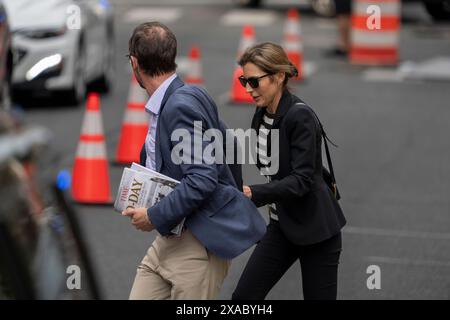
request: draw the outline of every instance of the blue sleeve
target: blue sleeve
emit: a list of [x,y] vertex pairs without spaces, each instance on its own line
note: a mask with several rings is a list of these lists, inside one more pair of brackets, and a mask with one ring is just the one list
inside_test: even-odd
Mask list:
[[[208,143],[201,139],[207,126],[202,115],[195,106],[195,102],[184,97],[183,100],[178,99],[176,104],[166,105],[164,112],[161,116],[160,124],[170,135],[176,131],[184,133],[184,137],[176,141],[170,141],[171,145],[172,155],[171,159],[163,159],[164,162],[171,161],[181,161],[174,149],[179,150],[181,146],[183,149],[183,159],[188,159],[191,161],[185,161],[179,164],[183,174],[183,177],[178,186],[167,196],[154,206],[147,210],[149,218],[160,234],[165,235],[169,234],[171,229],[176,225],[185,217],[191,214],[205,202],[215,190],[218,183],[218,169],[216,164],[209,159],[203,159],[203,152]],[[194,138],[201,143],[197,143],[197,153],[194,152]],[[194,121],[196,124],[196,129],[194,129]]]

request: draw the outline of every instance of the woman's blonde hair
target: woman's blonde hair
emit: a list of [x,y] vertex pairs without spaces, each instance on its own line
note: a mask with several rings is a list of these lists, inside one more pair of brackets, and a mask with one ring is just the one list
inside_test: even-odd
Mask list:
[[275,74],[280,72],[285,74],[285,78],[283,83],[283,87],[286,87],[289,78],[298,76],[298,70],[289,60],[285,52],[281,46],[271,42],[265,42],[253,46],[247,49],[238,61],[239,65],[243,67],[246,63],[252,63],[265,72],[271,74]]

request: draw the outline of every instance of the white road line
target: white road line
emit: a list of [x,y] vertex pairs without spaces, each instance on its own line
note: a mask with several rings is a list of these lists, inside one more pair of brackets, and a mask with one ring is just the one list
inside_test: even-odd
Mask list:
[[415,231],[397,230],[392,229],[372,228],[358,227],[346,226],[343,230],[344,233],[349,234],[367,235],[380,236],[400,237],[413,238],[425,239],[442,240],[450,240],[450,233],[426,232]]
[[159,21],[163,23],[170,23],[175,21],[179,19],[182,15],[182,11],[180,8],[150,7],[135,7],[126,13],[123,18],[126,23],[133,23],[147,21]]
[[450,81],[450,57],[438,56],[421,62],[407,61],[402,62],[396,69],[382,68],[372,68],[363,72],[362,76],[365,81],[399,82],[411,80],[412,81]]
[[404,75],[400,72],[397,70],[388,69],[380,68],[373,68],[363,72],[362,77],[364,81],[371,82],[403,82],[404,80]]
[[266,26],[271,25],[278,19],[278,15],[273,12],[269,10],[231,10],[223,15],[220,21],[221,24],[228,26],[240,26],[248,24],[255,26]]
[[416,266],[437,267],[450,267],[450,262],[446,261],[426,260],[418,260],[406,259],[387,257],[374,256],[370,256],[366,258],[366,260],[371,263],[389,264],[400,265],[406,265],[410,266],[412,265]]
[[399,70],[404,76],[408,80],[425,80],[446,81],[450,81],[450,57],[441,56],[437,56],[427,60],[419,62],[407,61],[404,62],[400,65]]

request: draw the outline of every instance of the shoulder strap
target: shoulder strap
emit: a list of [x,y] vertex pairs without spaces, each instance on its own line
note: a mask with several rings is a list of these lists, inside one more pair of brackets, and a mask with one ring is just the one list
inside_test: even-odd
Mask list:
[[335,192],[338,194],[336,181],[332,162],[328,144],[327,141],[329,141],[333,146],[338,147],[338,146],[331,141],[328,137],[319,118],[313,109],[304,103],[300,102],[295,104],[296,105],[302,105],[306,107],[313,113],[319,124],[324,143],[326,154],[328,166],[330,173],[332,181],[332,183],[335,189]]

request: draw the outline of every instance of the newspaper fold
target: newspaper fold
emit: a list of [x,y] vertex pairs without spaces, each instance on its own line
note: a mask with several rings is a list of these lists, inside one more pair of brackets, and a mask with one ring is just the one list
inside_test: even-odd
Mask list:
[[[133,162],[130,168],[124,168],[124,169],[114,205],[115,210],[121,212],[129,208],[150,208],[170,193],[180,182],[148,168],[142,166]],[[180,236],[182,231],[185,219],[183,219],[180,223],[171,230],[172,235]]]

